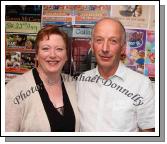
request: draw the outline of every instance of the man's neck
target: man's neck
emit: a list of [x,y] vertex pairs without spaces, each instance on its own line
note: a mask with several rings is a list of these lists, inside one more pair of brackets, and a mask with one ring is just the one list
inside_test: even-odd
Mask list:
[[103,68],[99,66],[98,69],[99,72],[102,77],[106,80],[110,77],[114,75],[116,73],[118,66],[117,67],[109,68]]

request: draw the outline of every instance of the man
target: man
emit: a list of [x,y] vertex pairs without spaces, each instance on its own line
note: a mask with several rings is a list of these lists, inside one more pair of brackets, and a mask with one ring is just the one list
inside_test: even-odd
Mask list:
[[87,132],[93,131],[104,132],[118,131],[119,132],[129,132],[146,131],[150,132],[155,131],[154,120],[154,92],[151,81],[145,76],[136,72],[131,70],[123,65],[120,60],[121,56],[125,54],[126,42],[126,33],[124,28],[122,24],[118,21],[114,19],[110,18],[104,18],[96,23],[93,29],[92,34],[92,41],[91,46],[97,62],[97,67],[80,75],[78,78],[77,86],[78,96],[78,105],[80,113],[81,124],[80,131]]

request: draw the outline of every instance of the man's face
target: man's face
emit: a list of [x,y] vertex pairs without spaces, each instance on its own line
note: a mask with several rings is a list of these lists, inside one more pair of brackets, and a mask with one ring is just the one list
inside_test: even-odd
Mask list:
[[104,20],[97,24],[94,30],[93,37],[92,45],[93,51],[95,55],[98,65],[99,68],[101,69],[105,69],[110,70],[114,69],[116,70],[119,64],[121,53],[122,55],[125,51],[125,44],[123,44],[122,37],[123,34],[120,25],[116,22],[109,20]]

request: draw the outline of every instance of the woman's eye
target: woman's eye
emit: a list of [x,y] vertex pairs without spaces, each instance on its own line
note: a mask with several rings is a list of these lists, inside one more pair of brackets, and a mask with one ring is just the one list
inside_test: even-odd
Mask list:
[[62,48],[58,48],[55,50],[61,51],[65,49]]
[[43,47],[42,50],[46,51],[50,48],[47,47]]

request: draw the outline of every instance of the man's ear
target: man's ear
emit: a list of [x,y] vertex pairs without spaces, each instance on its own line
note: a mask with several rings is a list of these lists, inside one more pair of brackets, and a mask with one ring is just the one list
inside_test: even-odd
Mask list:
[[124,54],[126,55],[126,43],[124,43],[121,50],[121,55],[125,55]]
[[91,40],[90,43],[92,53],[94,56],[93,44],[93,40]]
[[121,53],[121,57],[120,58],[122,61],[126,59],[126,43],[122,46]]
[[92,47],[91,48],[92,53],[94,56],[94,51]]

